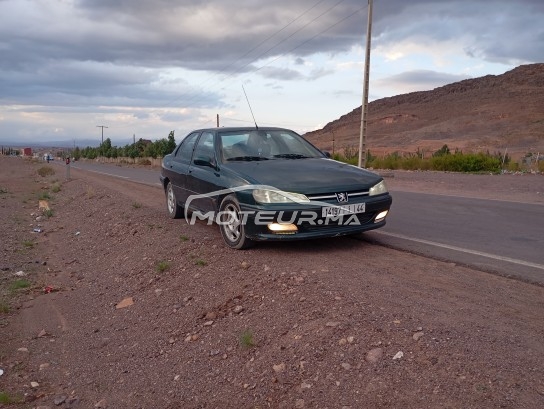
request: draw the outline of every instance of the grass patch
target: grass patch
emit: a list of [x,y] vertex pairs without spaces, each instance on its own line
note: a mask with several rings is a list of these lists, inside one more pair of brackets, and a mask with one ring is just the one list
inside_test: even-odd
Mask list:
[[39,200],[50,200],[51,198],[51,194],[50,196],[49,192],[42,192],[39,197]]
[[8,303],[6,301],[0,300],[0,313],[3,314],[8,314],[10,311],[10,307]]
[[252,332],[248,329],[247,329],[240,335],[239,339],[240,345],[244,348],[250,348],[256,346],[256,343]]
[[86,195],[88,199],[95,197],[96,193],[93,187],[87,187],[86,191]]
[[206,266],[207,264],[207,262],[205,260],[201,259],[197,259],[195,262],[196,265],[201,266]]
[[180,237],[180,241],[183,242],[185,242],[189,240],[189,237],[185,235],[181,235]]
[[37,172],[40,176],[44,177],[54,175],[55,173],[54,169],[50,166],[43,166],[37,170]]
[[164,261],[160,261],[157,265],[156,270],[161,273],[164,272],[169,269],[170,265],[168,262]]
[[48,218],[54,217],[53,216],[53,210],[51,209],[47,209],[43,211],[43,215]]
[[13,292],[30,287],[32,285],[31,284],[28,280],[20,279],[11,283],[9,287],[9,290]]
[[133,208],[138,209],[142,207],[142,204],[137,202],[134,202],[132,205]]
[[3,404],[10,404],[21,403],[25,400],[19,396],[12,396],[7,392],[0,391],[0,403]]
[[61,189],[61,185],[58,183],[54,183],[51,187],[51,191],[54,193],[58,193]]
[[22,242],[23,247],[28,248],[26,249],[30,249],[34,247],[35,243],[33,241],[29,240],[26,240]]

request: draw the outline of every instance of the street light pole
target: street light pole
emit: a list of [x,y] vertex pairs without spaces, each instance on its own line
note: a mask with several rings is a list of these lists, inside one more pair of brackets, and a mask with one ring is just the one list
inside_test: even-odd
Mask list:
[[371,32],[372,28],[372,7],[373,3],[372,0],[368,0],[368,18],[366,42],[366,48],[364,70],[363,89],[363,93],[361,111],[361,120],[360,133],[359,150],[358,167],[364,168],[366,164],[366,132],[367,124],[368,102],[369,75],[370,65]]
[[102,138],[102,145],[104,141],[103,136],[103,129],[105,128],[109,128],[106,126],[100,125],[102,126],[96,126],[101,128]]

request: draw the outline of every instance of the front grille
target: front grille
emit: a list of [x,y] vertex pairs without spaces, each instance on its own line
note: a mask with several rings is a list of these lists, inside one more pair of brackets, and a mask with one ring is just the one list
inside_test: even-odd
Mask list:
[[[333,193],[329,193],[310,195],[306,195],[310,200],[315,201],[323,201],[332,200],[337,201],[336,193],[342,193],[340,192]],[[369,196],[369,190],[363,190],[361,191],[356,191],[346,192],[348,196],[348,201],[359,198]]]

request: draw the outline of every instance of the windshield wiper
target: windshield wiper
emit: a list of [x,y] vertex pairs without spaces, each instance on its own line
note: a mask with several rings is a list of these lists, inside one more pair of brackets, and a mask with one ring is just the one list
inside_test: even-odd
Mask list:
[[238,157],[234,157],[226,159],[228,161],[255,161],[268,160],[268,158],[267,157],[257,156],[236,156]]
[[280,154],[272,155],[276,158],[299,159],[301,159],[308,158],[310,157],[302,154],[286,153],[284,154]]

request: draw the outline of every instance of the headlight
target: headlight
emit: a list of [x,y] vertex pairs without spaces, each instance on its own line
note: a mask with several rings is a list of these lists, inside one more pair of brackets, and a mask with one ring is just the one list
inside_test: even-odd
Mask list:
[[253,196],[255,200],[259,203],[293,203],[308,202],[310,201],[305,195],[297,193],[285,192],[278,190],[259,189],[255,189],[253,192]]
[[369,191],[369,196],[372,196],[387,193],[388,191],[385,183],[382,179],[382,181],[372,187]]

